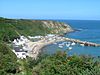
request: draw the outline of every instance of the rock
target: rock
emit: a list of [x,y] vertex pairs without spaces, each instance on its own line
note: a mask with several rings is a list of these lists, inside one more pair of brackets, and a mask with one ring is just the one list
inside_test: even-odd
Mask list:
[[74,31],[68,24],[65,24],[61,22],[51,21],[40,21],[42,22],[44,27],[49,27],[47,28],[51,29],[51,32],[57,34],[62,34]]

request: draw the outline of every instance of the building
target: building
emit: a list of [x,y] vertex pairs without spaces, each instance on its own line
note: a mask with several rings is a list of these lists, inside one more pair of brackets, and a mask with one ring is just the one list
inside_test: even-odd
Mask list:
[[22,59],[26,59],[27,55],[28,54],[24,51],[17,51],[13,50],[13,51],[17,57],[18,58]]
[[27,53],[29,49],[27,44],[29,41],[26,37],[22,36],[20,36],[20,39],[14,39],[13,44],[13,51],[16,55],[17,57],[22,59],[26,58],[27,54]]

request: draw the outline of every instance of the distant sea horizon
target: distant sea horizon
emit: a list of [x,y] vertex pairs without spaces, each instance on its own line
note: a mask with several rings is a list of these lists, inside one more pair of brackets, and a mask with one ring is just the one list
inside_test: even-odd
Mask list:
[[76,21],[78,20],[81,21],[100,21],[99,19],[29,19],[32,20],[47,20],[58,21],[62,21],[71,20],[74,21],[72,20]]

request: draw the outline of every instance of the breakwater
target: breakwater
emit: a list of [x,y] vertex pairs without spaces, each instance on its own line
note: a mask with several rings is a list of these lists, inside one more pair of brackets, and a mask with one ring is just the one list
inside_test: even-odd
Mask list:
[[69,41],[81,44],[82,45],[83,44],[85,46],[91,46],[96,47],[100,47],[100,44],[90,42],[78,40],[76,39],[65,38],[64,40],[67,41]]

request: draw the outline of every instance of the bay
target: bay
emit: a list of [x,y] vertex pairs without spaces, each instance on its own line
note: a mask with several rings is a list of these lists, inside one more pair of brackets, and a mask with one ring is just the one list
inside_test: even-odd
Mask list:
[[[100,43],[100,21],[98,20],[58,20],[56,21],[63,22],[70,25],[73,29],[77,29],[80,31],[77,31],[70,33],[64,35],[64,37],[74,38],[75,39],[79,39],[85,41],[93,42],[96,43]],[[50,54],[54,53],[58,50],[67,51],[68,55],[74,55],[72,54],[83,55],[98,56],[100,56],[100,47],[83,47],[79,45],[78,44],[72,47],[72,50],[66,50],[66,46],[62,47],[64,48],[59,48],[58,45],[59,44],[63,42],[60,42],[56,45],[52,44],[47,46],[43,48],[43,52],[45,53],[49,53]]]

